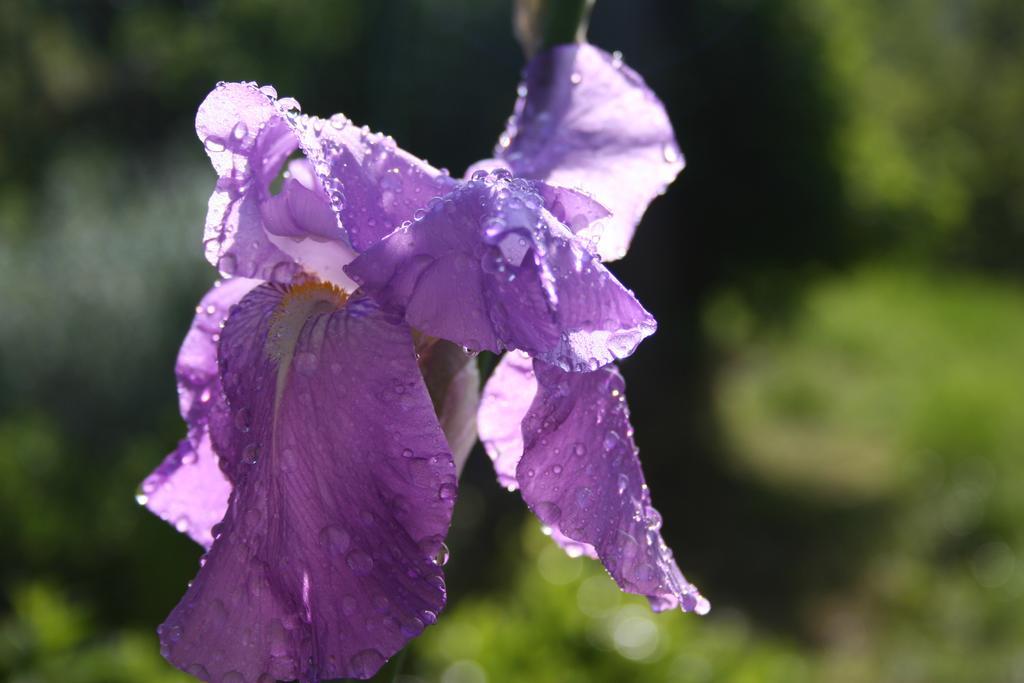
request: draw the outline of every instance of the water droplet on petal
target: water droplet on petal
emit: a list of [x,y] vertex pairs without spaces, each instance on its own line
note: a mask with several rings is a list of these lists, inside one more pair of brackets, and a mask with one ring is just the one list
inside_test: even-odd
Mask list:
[[423,631],[425,626],[423,621],[415,616],[402,620],[401,625],[401,632],[406,636],[411,638],[417,636]]
[[561,510],[555,503],[549,502],[541,502],[536,505],[536,514],[540,517],[542,521],[548,524],[554,524],[561,518]]
[[452,483],[445,483],[440,486],[438,490],[438,495],[441,500],[452,500],[456,497],[457,491],[456,485]]
[[577,72],[573,72],[570,77],[570,82],[574,85],[579,85],[582,81],[582,75]]
[[350,552],[347,557],[346,561],[350,569],[357,575],[365,575],[370,573],[373,568],[374,562],[370,555],[361,550],[357,549]]
[[347,595],[342,598],[341,605],[343,613],[347,616],[352,616],[358,611],[358,604],[355,598],[351,595]]
[[241,121],[239,121],[232,130],[232,136],[235,140],[240,141],[244,139],[248,133],[248,129],[245,123]]
[[217,153],[225,150],[225,146],[221,140],[212,136],[205,138],[204,145],[209,152]]
[[663,147],[662,152],[664,160],[668,163],[676,163],[680,161],[681,155],[678,149],[674,144],[666,143]]
[[446,544],[442,542],[436,554],[433,559],[434,563],[439,566],[445,566],[450,558],[450,551]]
[[347,551],[351,543],[351,538],[349,534],[345,529],[338,525],[327,525],[319,532],[319,541],[320,545],[334,555],[340,555]]
[[353,656],[350,662],[351,670],[352,674],[359,678],[368,678],[378,671],[385,662],[385,658],[381,653],[374,649],[365,649]]
[[194,662],[185,669],[186,673],[196,677],[204,681],[208,681],[210,679],[210,675],[204,666]]
[[258,461],[259,455],[259,447],[257,443],[254,442],[249,444],[243,449],[242,456],[242,460],[247,464],[253,465]]
[[319,363],[319,359],[317,355],[311,352],[301,352],[295,356],[294,362],[296,370],[303,375],[310,376],[316,373]]

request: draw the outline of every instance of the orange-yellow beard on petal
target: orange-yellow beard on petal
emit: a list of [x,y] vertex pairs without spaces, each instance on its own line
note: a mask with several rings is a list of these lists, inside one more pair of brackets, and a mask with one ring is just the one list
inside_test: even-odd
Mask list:
[[288,286],[284,295],[273,314],[266,346],[266,350],[271,357],[286,367],[290,362],[299,334],[307,320],[312,316],[319,313],[330,313],[345,306],[349,297],[347,292],[334,284],[310,278]]

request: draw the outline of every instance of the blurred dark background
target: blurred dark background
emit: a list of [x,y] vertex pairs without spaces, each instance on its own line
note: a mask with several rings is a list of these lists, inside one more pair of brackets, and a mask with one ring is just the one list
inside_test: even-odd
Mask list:
[[[711,615],[651,614],[641,601],[621,597],[594,563],[563,558],[514,496],[498,488],[483,452],[474,452],[464,478],[450,544],[450,609],[413,647],[396,681],[444,683],[618,681],[1024,681],[1024,5],[1017,0],[598,0],[589,38],[636,68],[666,103],[689,167],[647,214],[628,257],[612,267],[659,319],[660,328],[623,367],[648,479],[681,567],[713,602]],[[155,630],[196,570],[199,548],[133,503],[133,490],[182,435],[171,368],[196,301],[216,275],[201,256],[202,223],[214,176],[193,131],[194,109],[219,79],[269,82],[313,113],[345,112],[454,174],[489,153],[511,107],[523,58],[512,34],[510,2],[469,0],[5,1],[0,4],[0,536],[0,678],[17,683],[187,681],[158,657]]]

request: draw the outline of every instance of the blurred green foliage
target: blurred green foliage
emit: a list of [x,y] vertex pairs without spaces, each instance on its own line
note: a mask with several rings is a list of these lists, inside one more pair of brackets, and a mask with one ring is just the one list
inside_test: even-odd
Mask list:
[[[593,562],[565,559],[525,516],[517,497],[498,490],[483,453],[474,453],[464,475],[451,538],[450,609],[381,680],[481,683],[507,681],[1024,681],[1024,503],[1024,407],[1018,396],[1024,383],[1024,136],[1024,6],[1016,0],[692,0],[596,4],[589,37],[608,50],[620,49],[665,101],[690,164],[678,183],[651,207],[628,259],[613,267],[659,318],[660,330],[624,366],[635,427],[654,495],[682,568],[714,603],[710,617],[650,613],[640,601],[620,595]],[[199,548],[133,504],[134,487],[181,436],[171,366],[196,300],[214,276],[198,248],[212,174],[191,129],[195,107],[217,79],[271,82],[313,112],[343,111],[456,173],[488,152],[510,108],[522,59],[510,29],[511,3],[419,0],[272,3],[261,0],[51,0],[0,3],[0,400],[0,679],[21,683],[188,680],[160,659],[154,631],[195,571]]]

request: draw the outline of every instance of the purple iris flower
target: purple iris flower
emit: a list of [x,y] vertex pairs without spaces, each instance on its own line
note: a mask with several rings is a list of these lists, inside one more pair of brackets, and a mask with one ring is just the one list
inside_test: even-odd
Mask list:
[[[142,484],[138,500],[208,549],[193,583],[159,630],[162,652],[172,663],[203,680],[231,683],[372,676],[385,661],[436,619],[446,600],[441,558],[456,493],[457,472],[475,439],[474,419],[503,486],[520,489],[527,503],[568,553],[599,558],[622,589],[647,596],[655,608],[705,612],[709,605],[682,576],[659,533],[660,523],[641,473],[615,359],[626,357],[655,329],[654,319],[600,262],[623,255],[645,207],[681,170],[682,162],[665,109],[640,78],[617,58],[587,44],[551,49],[529,63],[516,110],[492,158],[456,180],[340,115],[325,120],[302,114],[297,103],[253,84],[219,84],[198,109],[197,128],[219,177],[209,205],[204,242],[207,258],[227,277],[203,296],[175,366],[187,437]],[[480,398],[476,369],[469,353],[486,350],[507,352]]]

